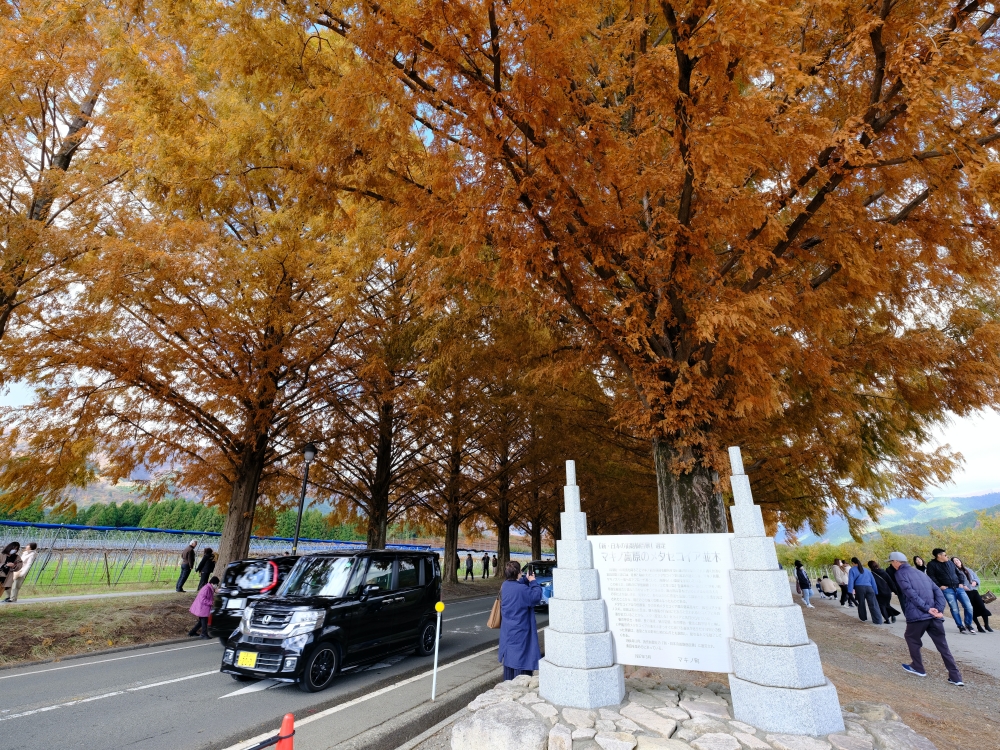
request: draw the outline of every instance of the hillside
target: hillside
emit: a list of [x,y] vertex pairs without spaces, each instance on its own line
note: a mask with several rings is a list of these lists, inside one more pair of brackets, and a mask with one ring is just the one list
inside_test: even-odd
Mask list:
[[1000,514],[1000,504],[985,509],[971,511],[958,516],[937,518],[924,522],[909,523],[888,527],[882,527],[884,530],[899,534],[910,535],[927,535],[931,529],[951,528],[957,530],[972,528],[976,526],[978,519],[978,514],[984,512],[988,515],[992,516]]
[[[955,523],[967,523],[960,518],[969,517],[969,526],[975,523],[975,511],[990,509],[1000,505],[1000,491],[973,497],[935,497],[925,503],[910,499],[898,499],[891,501],[884,511],[878,524],[868,523],[867,534],[883,529],[889,529],[898,533],[913,533],[926,534],[926,526],[940,527],[955,519]],[[826,543],[839,544],[850,540],[847,522],[838,516],[829,519],[827,527],[822,535],[813,534],[807,527],[797,536],[800,544]],[[925,528],[923,531],[905,531],[899,527]],[[785,536],[779,533],[779,540]]]

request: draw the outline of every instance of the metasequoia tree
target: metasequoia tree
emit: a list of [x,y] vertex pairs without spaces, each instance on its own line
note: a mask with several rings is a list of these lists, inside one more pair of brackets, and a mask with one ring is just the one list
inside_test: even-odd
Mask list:
[[[633,400],[617,416],[653,440],[661,532],[725,531],[726,515],[716,471],[725,470],[725,445],[745,445],[747,467],[772,520],[821,522],[829,504],[842,513],[859,504],[874,514],[891,495],[916,495],[951,471],[954,456],[921,449],[933,424],[998,400],[997,268],[1000,257],[994,203],[1000,199],[997,4],[975,0],[911,3],[860,0],[770,4],[708,0],[592,1],[405,0],[388,4],[347,0],[305,8],[305,15],[356,46],[365,64],[352,77],[350,90],[378,97],[419,130],[427,151],[416,166],[400,156],[390,169],[358,176],[352,187],[392,198],[420,226],[473,255],[485,240],[503,257],[503,285],[544,291],[597,343],[632,390]],[[359,152],[384,161],[379,141],[358,139]]]
[[254,34],[260,59],[270,62],[269,75],[243,74],[229,45],[243,42],[234,28],[192,15],[160,17],[117,50],[118,74],[132,92],[120,148],[132,171],[111,232],[73,279],[73,287],[35,316],[15,373],[38,389],[38,403],[13,415],[4,442],[6,462],[0,476],[4,491],[28,501],[45,492],[53,500],[68,481],[86,482],[90,458],[101,456],[104,474],[115,481],[142,464],[225,509],[219,564],[246,555],[258,497],[263,493],[274,499],[295,495],[301,475],[300,446],[318,437],[318,412],[327,406],[338,370],[334,354],[348,312],[345,308],[352,260],[348,211],[311,202],[307,147],[289,136],[283,121],[308,104],[281,94],[294,89],[299,76],[312,74],[309,36],[293,26],[274,23]]
[[[0,170],[0,357],[16,357],[21,350],[20,343],[6,341],[8,332],[16,328],[17,314],[63,286],[65,266],[85,252],[95,227],[100,225],[101,209],[94,201],[117,173],[103,159],[105,146],[114,140],[105,123],[94,125],[99,103],[108,105],[108,70],[101,60],[102,7],[91,3],[6,2],[0,10]],[[0,383],[7,379],[8,369],[0,365]]]
[[[368,257],[370,264],[357,286],[351,306],[352,314],[343,333],[343,345],[337,349],[342,374],[329,392],[324,432],[331,446],[319,456],[319,464],[326,469],[324,487],[352,503],[368,517],[368,547],[382,549],[386,544],[389,524],[418,501],[413,486],[428,435],[422,430],[423,412],[417,397],[420,384],[418,375],[422,357],[421,336],[427,325],[413,278],[419,273],[404,248],[390,248]],[[385,217],[380,216],[370,224],[381,224]]]

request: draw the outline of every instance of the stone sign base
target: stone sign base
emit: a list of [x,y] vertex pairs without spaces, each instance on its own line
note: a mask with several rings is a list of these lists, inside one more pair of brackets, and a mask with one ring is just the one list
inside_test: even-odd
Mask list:
[[[937,750],[932,742],[910,730],[887,705],[860,702],[843,706],[840,713],[846,730],[826,734],[820,726],[815,736],[797,735],[765,730],[732,718],[732,697],[726,687],[715,682],[704,688],[663,682],[654,677],[625,678],[626,699],[614,706],[591,710],[556,705],[538,696],[539,677],[521,676],[481,694],[468,707],[469,714],[450,727],[450,750],[734,750]],[[762,705],[761,711],[797,712],[801,707],[785,704],[781,706]],[[427,750],[449,746],[443,742],[427,745]],[[749,701],[763,700],[756,692]],[[806,696],[811,690],[795,691]],[[733,690],[743,689],[734,682]],[[422,744],[414,750],[425,750]]]

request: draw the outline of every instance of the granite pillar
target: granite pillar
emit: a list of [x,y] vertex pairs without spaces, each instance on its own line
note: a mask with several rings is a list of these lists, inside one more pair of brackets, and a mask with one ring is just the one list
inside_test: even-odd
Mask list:
[[731,482],[736,504],[730,508],[734,531],[732,546],[735,568],[731,573],[734,596],[732,608],[733,636],[731,640],[733,672],[729,679],[735,719],[767,731],[807,735],[822,735],[845,730],[836,689],[823,674],[818,649],[808,638],[801,608],[793,604],[787,574],[779,568],[773,540],[766,536],[760,508],[754,505],[749,480],[744,472],[740,449],[732,446],[729,450],[732,473]]
[[557,541],[557,564],[553,578],[553,595],[549,602],[549,625],[545,630],[545,656],[539,663],[539,696],[556,705],[585,709],[620,705],[625,693],[623,666],[616,664],[612,637],[609,631],[606,606],[601,597],[597,571],[593,567],[593,550],[586,531],[586,514],[580,511],[580,495],[575,476],[575,462],[567,460],[567,483],[564,489],[565,512],[561,513],[561,539]]

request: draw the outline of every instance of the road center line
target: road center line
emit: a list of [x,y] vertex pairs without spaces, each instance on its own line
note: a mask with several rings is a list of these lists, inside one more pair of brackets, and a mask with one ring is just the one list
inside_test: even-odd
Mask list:
[[219,674],[218,670],[204,672],[126,689],[52,705],[15,714],[0,717],[0,722],[32,715],[57,709],[76,705],[134,692],[214,674]]
[[[295,721],[296,730],[302,726],[334,714],[390,692],[397,689],[430,676],[433,671],[432,669],[376,691],[318,713]],[[452,667],[489,653],[497,651],[499,647],[495,646],[437,667],[439,673]],[[225,750],[243,750],[275,735],[275,730],[249,739],[227,748]]]
[[211,645],[216,645],[213,643],[200,643],[186,646],[142,653],[94,661],[90,661],[58,667],[54,667],[27,672],[0,676],[0,680],[20,677],[92,665],[127,659],[132,659],[147,656],[162,654],[166,653]]
[[489,614],[490,610],[484,610],[484,611],[472,613],[464,615],[448,618],[444,619],[443,622],[446,623],[458,619],[485,614]]

